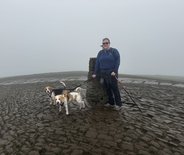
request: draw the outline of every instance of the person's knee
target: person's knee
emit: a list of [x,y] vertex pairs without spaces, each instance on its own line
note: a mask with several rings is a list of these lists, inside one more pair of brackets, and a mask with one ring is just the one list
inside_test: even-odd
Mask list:
[[112,87],[113,91],[115,91],[119,90],[118,85],[116,84],[112,84],[111,89]]

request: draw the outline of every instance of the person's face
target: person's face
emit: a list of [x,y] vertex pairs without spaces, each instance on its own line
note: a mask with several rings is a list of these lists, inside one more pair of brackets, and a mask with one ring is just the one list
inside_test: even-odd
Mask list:
[[110,42],[108,40],[104,40],[102,43],[103,48],[105,49],[109,49],[110,45]]

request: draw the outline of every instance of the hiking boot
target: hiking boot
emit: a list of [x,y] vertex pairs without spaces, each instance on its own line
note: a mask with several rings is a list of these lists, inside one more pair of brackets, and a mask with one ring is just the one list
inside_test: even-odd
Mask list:
[[122,109],[123,106],[120,106],[116,105],[115,104],[114,109],[118,111]]
[[115,106],[108,103],[107,103],[103,105],[106,107],[113,107]]

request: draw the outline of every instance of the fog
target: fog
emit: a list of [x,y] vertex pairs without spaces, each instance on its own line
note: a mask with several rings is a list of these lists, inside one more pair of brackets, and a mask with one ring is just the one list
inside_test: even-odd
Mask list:
[[0,0],[0,77],[40,73],[51,72],[74,71],[88,71],[88,66],[89,58],[96,56],[101,47],[102,38],[109,37],[111,41],[111,46],[119,50],[121,57],[120,73],[129,74],[164,75],[184,76],[184,17],[184,0],[91,0]]

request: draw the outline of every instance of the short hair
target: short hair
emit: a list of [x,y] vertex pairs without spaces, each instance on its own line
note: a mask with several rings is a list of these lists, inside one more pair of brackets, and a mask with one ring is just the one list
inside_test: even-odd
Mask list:
[[103,43],[106,39],[110,44],[110,39],[108,38],[103,38],[102,42],[103,40]]

